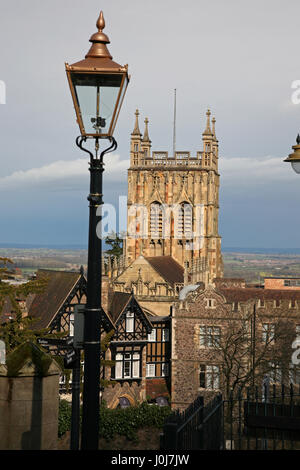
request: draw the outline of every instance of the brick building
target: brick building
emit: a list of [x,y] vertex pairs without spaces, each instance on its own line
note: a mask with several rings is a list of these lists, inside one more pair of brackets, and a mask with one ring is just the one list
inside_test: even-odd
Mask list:
[[246,287],[242,280],[230,280],[226,286],[226,278],[221,281],[217,280],[215,285],[201,286],[187,286],[181,293],[172,311],[171,395],[173,408],[184,408],[200,394],[208,398],[220,391],[225,396],[241,387],[256,385],[260,387],[264,375],[268,375],[272,383],[300,383],[300,375],[297,366],[292,363],[292,343],[300,332],[300,290],[263,289]]
[[280,277],[271,277],[269,278],[264,278],[264,285],[265,289],[289,289],[291,290],[300,289],[300,278]]

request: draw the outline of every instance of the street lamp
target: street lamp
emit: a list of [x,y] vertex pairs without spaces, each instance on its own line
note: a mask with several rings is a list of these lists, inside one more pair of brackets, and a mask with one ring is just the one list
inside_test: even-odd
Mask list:
[[[81,444],[81,449],[98,449],[99,430],[100,361],[100,329],[101,307],[101,259],[102,253],[101,240],[96,233],[96,225],[101,222],[102,188],[102,181],[104,168],[103,159],[105,154],[116,149],[117,145],[113,134],[129,80],[127,65],[122,66],[113,61],[106,45],[110,42],[107,36],[103,31],[105,24],[102,10],[96,24],[98,31],[89,38],[92,45],[84,60],[75,63],[71,65],[65,64],[68,81],[73,101],[80,132],[80,136],[76,139],[77,146],[90,155],[90,169],[89,222],[88,261],[87,278],[87,298],[84,316],[84,372],[83,405]],[[98,156],[100,139],[106,139],[110,140],[110,146],[104,150]],[[94,154],[82,145],[88,139],[93,139],[95,143],[95,150]]]
[[292,147],[294,150],[294,152],[288,156],[289,157],[284,160],[286,162],[290,162],[293,169],[296,173],[300,174],[300,136],[298,133],[296,140],[297,145],[292,146]]

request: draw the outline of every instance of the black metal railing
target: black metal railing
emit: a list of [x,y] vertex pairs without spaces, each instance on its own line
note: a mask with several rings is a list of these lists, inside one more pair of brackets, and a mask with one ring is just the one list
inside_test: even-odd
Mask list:
[[223,448],[223,404],[221,395],[217,395],[211,402],[204,406],[204,401],[203,397],[198,397],[184,412],[175,411],[166,419],[161,436],[160,447],[163,450],[175,449],[180,450],[195,450],[199,449],[212,450],[219,450]]
[[166,419],[161,436],[160,449],[165,450],[222,450],[300,450],[300,386],[270,384],[259,387],[239,389],[235,394],[231,392],[229,398],[224,400],[220,394],[204,406],[204,399],[201,395],[183,412],[175,411]]
[[223,401],[224,431],[224,449],[231,450],[283,450],[300,449],[300,387],[280,385],[275,384],[267,387],[239,390],[235,396],[231,393],[228,399]]

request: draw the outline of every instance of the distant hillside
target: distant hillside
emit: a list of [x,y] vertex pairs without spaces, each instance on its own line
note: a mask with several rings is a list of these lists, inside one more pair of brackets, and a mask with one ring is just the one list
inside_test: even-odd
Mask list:
[[222,251],[225,252],[229,253],[260,254],[300,254],[300,248],[264,248],[234,247],[222,247]]

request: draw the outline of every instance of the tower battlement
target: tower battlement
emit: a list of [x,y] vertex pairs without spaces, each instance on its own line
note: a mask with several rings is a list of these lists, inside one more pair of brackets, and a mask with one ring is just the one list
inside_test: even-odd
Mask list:
[[211,164],[216,165],[217,154],[214,152],[203,152],[201,151],[197,152],[196,156],[191,156],[190,151],[179,151],[175,152],[175,157],[174,155],[170,155],[165,151],[153,151],[150,156],[144,154],[144,152],[140,152],[144,155],[139,155],[139,152],[133,152],[133,158],[132,160],[133,166],[146,167],[160,167],[164,168],[177,167],[203,167],[208,168]]

